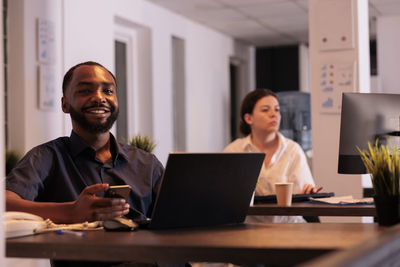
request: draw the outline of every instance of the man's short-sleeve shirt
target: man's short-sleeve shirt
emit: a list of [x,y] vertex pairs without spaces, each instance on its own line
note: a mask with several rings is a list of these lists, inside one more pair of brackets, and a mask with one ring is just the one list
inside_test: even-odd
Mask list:
[[6,178],[6,189],[15,192],[24,199],[41,202],[67,202],[76,200],[83,189],[87,186],[99,183],[107,183],[111,185],[120,185],[125,184],[130,185],[132,189],[129,199],[131,210],[130,217],[144,216],[150,217],[153,205],[164,169],[162,165],[154,155],[129,145],[118,143],[110,133],[110,141],[112,156],[109,161],[104,163],[97,159],[95,150],[85,143],[73,130],[70,137],[61,137],[36,147],[29,151],[14,168]]

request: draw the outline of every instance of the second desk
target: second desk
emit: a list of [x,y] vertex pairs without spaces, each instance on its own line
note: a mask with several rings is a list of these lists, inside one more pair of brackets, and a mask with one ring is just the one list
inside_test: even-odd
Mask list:
[[339,205],[321,204],[306,202],[299,202],[297,203],[292,203],[292,206],[286,207],[279,206],[275,203],[261,204],[257,204],[250,206],[248,211],[248,215],[254,215],[277,216],[369,216],[373,217],[376,216],[376,210],[374,205]]

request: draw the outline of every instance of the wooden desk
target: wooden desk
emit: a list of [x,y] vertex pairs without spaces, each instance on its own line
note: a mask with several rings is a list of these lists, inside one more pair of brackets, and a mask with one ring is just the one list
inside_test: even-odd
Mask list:
[[199,229],[159,230],[155,231],[145,230],[139,230],[135,232],[112,232],[96,231],[88,232],[84,238],[71,235],[58,235],[54,233],[49,233],[6,240],[6,257],[46,258],[57,259],[111,261],[164,262],[177,262],[200,261],[244,263],[269,263],[273,265],[291,266],[311,259],[329,252],[347,249],[355,246],[375,237],[384,229],[376,224],[348,223],[304,224],[250,224]]
[[298,203],[292,203],[292,206],[288,207],[281,207],[274,203],[269,204],[258,204],[249,207],[248,215],[264,215],[303,216],[372,216],[376,216],[376,210],[374,205],[339,205],[319,204],[307,202],[300,202]]
[[354,249],[343,250],[327,254],[323,256],[301,265],[303,267],[335,267],[339,266],[344,267],[357,267],[355,266],[370,267],[376,266],[383,267],[387,267],[398,266],[400,261],[400,224],[397,224],[384,231],[376,237],[353,248]]

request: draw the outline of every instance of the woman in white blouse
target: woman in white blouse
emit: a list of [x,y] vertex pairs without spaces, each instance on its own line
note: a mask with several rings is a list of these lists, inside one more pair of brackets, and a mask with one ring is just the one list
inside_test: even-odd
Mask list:
[[[321,190],[323,187],[316,187],[309,168],[305,154],[299,144],[283,136],[279,131],[281,117],[279,103],[277,96],[271,90],[265,89],[258,89],[249,93],[242,102],[240,127],[241,133],[246,137],[237,139],[225,148],[223,152],[264,152],[266,155],[259,177],[255,192],[255,195],[264,195],[275,194],[274,184],[278,182],[293,182],[293,193],[315,193]],[[299,216],[248,216],[247,221],[280,222],[305,222],[303,218]]]

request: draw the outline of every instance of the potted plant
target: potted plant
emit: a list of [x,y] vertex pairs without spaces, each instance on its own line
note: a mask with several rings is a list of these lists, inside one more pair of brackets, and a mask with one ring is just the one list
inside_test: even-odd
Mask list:
[[12,150],[7,149],[5,150],[5,154],[6,172],[6,176],[12,169],[17,163],[19,161],[20,157],[18,153]]
[[368,142],[368,149],[362,150],[358,148],[363,162],[367,170],[370,175],[374,190],[374,200],[377,212],[377,217],[379,225],[392,225],[400,222],[400,159],[399,150],[395,147],[391,145],[378,145],[378,139],[374,145]]
[[131,139],[126,141],[127,144],[131,145],[148,152],[151,153],[154,149],[156,145],[150,138],[149,136],[144,136],[140,134],[134,135]]

